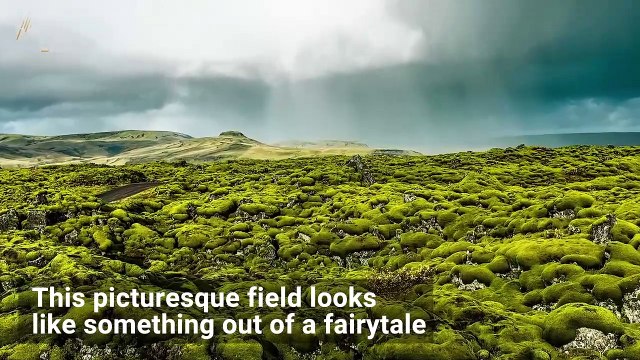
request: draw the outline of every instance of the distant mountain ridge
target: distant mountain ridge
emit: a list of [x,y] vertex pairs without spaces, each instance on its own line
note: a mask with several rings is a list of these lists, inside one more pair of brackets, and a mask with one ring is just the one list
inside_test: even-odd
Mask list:
[[640,132],[589,132],[587,133],[571,133],[549,134],[513,136],[497,138],[496,142],[501,144],[501,146],[514,146],[520,144],[554,147],[558,147],[576,145],[602,145],[629,146],[640,145]]
[[[381,149],[372,149],[364,144],[346,141],[302,142],[303,146],[269,145],[250,138],[237,131],[226,131],[215,137],[204,137],[198,138],[176,132],[160,131],[127,130],[84,134],[75,134],[52,136],[39,136],[8,134],[0,134],[0,166],[32,166],[49,164],[78,163],[88,162],[118,165],[128,163],[138,163],[154,161],[175,161],[182,160],[199,162],[238,158],[273,159],[308,156],[369,154]],[[417,155],[420,153],[395,149],[392,153],[398,155]]]
[[123,131],[115,131],[103,132],[87,133],[69,134],[52,136],[30,135],[6,134],[0,134],[0,141],[24,139],[22,140],[56,141],[54,140],[123,140],[127,139],[146,140],[155,139],[153,140],[172,138],[181,139],[189,139],[193,137],[180,133],[168,131],[151,131],[129,130],[125,130]]
[[322,140],[318,141],[292,141],[280,142],[273,145],[280,146],[298,148],[330,148],[351,147],[355,147],[368,148],[369,146],[363,143],[353,141],[337,140]]

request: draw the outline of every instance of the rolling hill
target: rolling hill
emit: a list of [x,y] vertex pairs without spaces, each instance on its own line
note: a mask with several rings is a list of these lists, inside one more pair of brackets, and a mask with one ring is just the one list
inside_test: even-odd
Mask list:
[[300,142],[288,144],[271,145],[249,138],[237,131],[222,132],[219,136],[195,138],[185,134],[163,131],[148,131],[128,130],[123,131],[76,134],[57,136],[38,136],[7,134],[0,135],[0,166],[13,166],[18,167],[50,164],[79,163],[88,162],[92,163],[117,165],[158,161],[188,161],[201,162],[240,158],[265,159],[276,159],[330,155],[348,155],[376,153],[385,153],[399,155],[419,155],[415,151],[375,149],[360,143],[343,141]]

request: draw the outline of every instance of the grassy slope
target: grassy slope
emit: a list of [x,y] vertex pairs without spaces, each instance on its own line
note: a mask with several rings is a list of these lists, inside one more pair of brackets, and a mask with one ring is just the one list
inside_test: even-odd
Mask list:
[[50,136],[0,135],[0,165],[35,165],[82,161],[89,159],[95,159],[101,162],[107,162],[115,156],[137,149],[153,146],[158,146],[191,139],[186,135],[170,132],[148,131],[123,131],[119,132],[109,132],[86,134],[77,134],[58,136]]
[[168,132],[144,131],[122,131],[101,133],[58,136],[53,137],[10,135],[0,135],[0,166],[30,166],[46,164],[79,163],[87,162],[117,165],[163,160],[182,160],[202,162],[231,158],[276,159],[313,156],[365,154],[375,151],[361,144],[346,142],[325,142],[302,146],[271,146],[246,137],[238,133],[229,133],[216,137],[192,138],[186,135]]
[[[577,147],[554,149],[526,147],[486,152],[407,157],[365,156],[365,160],[378,183],[363,187],[358,174],[344,164],[348,156],[263,161],[244,159],[202,164],[154,163],[120,166],[76,165],[0,170],[1,225],[11,224],[12,214],[23,228],[0,232],[0,358],[19,353],[21,359],[37,359],[44,353],[53,358],[70,358],[88,349],[59,336],[35,337],[29,334],[31,313],[35,308],[30,286],[67,286],[87,292],[114,287],[154,290],[203,291],[241,290],[265,278],[280,284],[298,285],[319,284],[332,290],[349,279],[379,294],[379,306],[368,310],[356,310],[360,316],[396,315],[408,312],[434,321],[430,336],[405,337],[402,343],[380,335],[371,341],[357,336],[303,336],[298,329],[290,336],[217,336],[209,342],[195,337],[170,340],[151,349],[148,345],[167,338],[140,338],[137,343],[130,337],[82,336],[85,346],[108,344],[134,358],[204,359],[214,355],[221,359],[308,358],[343,359],[535,359],[602,358],[595,339],[586,339],[583,350],[565,349],[580,328],[595,328],[616,338],[605,358],[640,359],[640,251],[640,147]],[[124,183],[159,180],[164,185],[112,204],[101,204],[94,195]],[[81,320],[94,315],[89,311],[59,309],[57,315]],[[615,226],[600,232],[608,237],[595,239],[591,234],[606,222],[608,213],[616,217]],[[147,317],[149,310],[117,311],[109,317]],[[49,225],[39,232],[32,210],[44,211]],[[48,204],[34,204],[37,193],[47,191]],[[342,310],[328,308],[306,311],[306,315]],[[214,312],[216,318],[237,314],[236,310]],[[242,316],[251,317],[257,310],[243,309]],[[275,316],[283,316],[279,310],[265,310]]]

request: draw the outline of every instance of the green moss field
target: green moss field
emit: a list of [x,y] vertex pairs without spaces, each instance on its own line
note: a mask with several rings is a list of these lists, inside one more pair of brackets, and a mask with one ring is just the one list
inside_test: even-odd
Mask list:
[[[75,164],[0,169],[0,359],[336,359],[532,359],[640,359],[640,147],[577,146],[558,148],[520,147],[429,156],[366,155],[361,157],[329,156],[276,160],[237,159],[202,163],[160,162],[126,165]],[[352,310],[360,317],[404,317],[405,312],[429,322],[429,335],[332,336],[321,333],[306,336],[297,328],[292,335],[220,335],[205,341],[198,336],[68,335],[32,335],[32,313],[40,311],[32,286],[55,286],[89,294],[112,287],[121,290],[196,292],[243,291],[256,284],[268,286],[319,285],[335,292],[351,284],[377,294],[377,306]],[[54,309],[56,318],[144,318],[158,314],[152,309],[114,309],[95,315],[88,304],[86,308]],[[284,317],[289,309],[246,309],[215,309],[208,317]],[[157,186],[109,203],[98,195],[128,184],[157,181]],[[304,309],[298,309],[308,317],[321,317],[327,312],[345,309]],[[181,312],[195,318],[205,316],[193,308]]]

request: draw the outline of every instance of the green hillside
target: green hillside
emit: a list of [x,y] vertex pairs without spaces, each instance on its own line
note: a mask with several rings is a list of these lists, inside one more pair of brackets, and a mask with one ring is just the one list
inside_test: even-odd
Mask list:
[[126,131],[54,136],[0,135],[0,166],[22,167],[48,164],[81,163],[89,162],[93,163],[119,165],[130,163],[140,163],[163,160],[174,161],[183,160],[193,162],[203,162],[234,158],[273,159],[329,155],[342,155],[365,154],[376,151],[360,144],[349,142],[320,142],[310,146],[287,145],[273,146],[251,139],[239,132],[232,131],[224,132],[216,137],[195,138],[179,133],[156,131],[132,131]]

